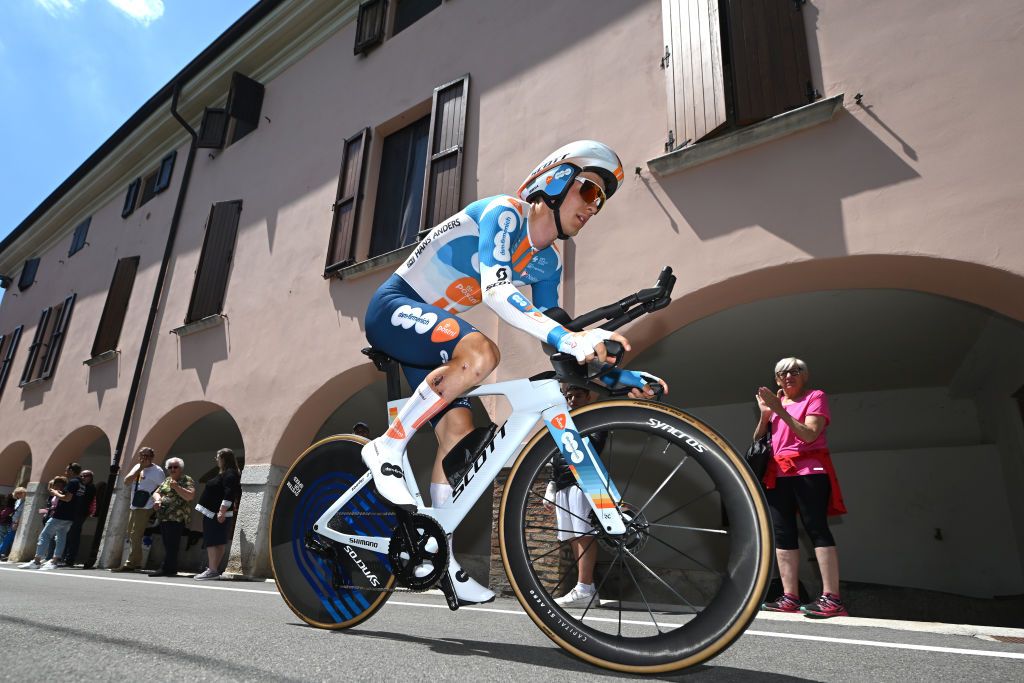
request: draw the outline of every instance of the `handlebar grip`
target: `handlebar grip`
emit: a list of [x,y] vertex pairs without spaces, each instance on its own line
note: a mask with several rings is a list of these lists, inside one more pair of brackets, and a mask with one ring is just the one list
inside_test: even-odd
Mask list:
[[608,355],[616,357],[616,364],[621,362],[624,351],[623,345],[619,342],[609,339],[603,342]]

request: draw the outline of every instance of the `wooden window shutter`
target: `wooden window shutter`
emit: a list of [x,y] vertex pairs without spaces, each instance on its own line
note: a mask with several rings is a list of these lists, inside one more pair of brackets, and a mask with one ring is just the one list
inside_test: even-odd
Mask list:
[[801,2],[793,0],[721,0],[725,6],[728,30],[729,52],[733,84],[735,119],[736,125],[748,125],[806,104],[813,100],[807,41]]
[[60,305],[56,314],[56,322],[51,333],[47,346],[47,351],[42,364],[41,379],[50,378],[55,370],[70,321],[77,294],[73,293],[66,298],[64,302]]
[[29,347],[28,354],[25,367],[20,380],[20,385],[24,385],[34,379],[34,373],[37,361],[43,341],[47,333],[48,322],[51,316],[52,308],[47,308],[42,310],[39,322],[34,335],[33,340]]
[[70,257],[85,246],[89,228],[91,223],[91,216],[80,223],[75,229],[69,250],[68,255]]
[[137,206],[141,207],[153,198],[157,192],[156,189],[159,173],[159,169],[144,178],[143,187],[141,197]]
[[665,71],[668,102],[668,117],[669,141],[666,145],[666,151],[700,140],[727,123],[723,64],[718,0],[662,0],[663,30],[665,49],[662,64]]
[[364,54],[371,48],[381,43],[384,37],[385,23],[387,12],[387,0],[369,0],[360,4],[358,13],[354,51],[356,55]]
[[185,320],[186,324],[221,312],[230,268],[242,204],[241,200],[216,203],[212,208],[201,254],[194,287],[187,316]]
[[18,345],[21,337],[23,326],[17,326],[10,335],[5,335],[2,341],[0,341],[0,394],[1,396],[4,388],[10,372]]
[[126,218],[134,212],[141,184],[140,178],[136,178],[128,186],[122,211],[122,218]]
[[156,194],[162,192],[169,187],[173,172],[174,165],[176,158],[176,150],[171,152],[163,158],[157,175],[157,179],[155,189]]
[[264,94],[264,85],[240,72],[233,72],[232,81],[226,108],[229,116],[251,125],[254,128],[258,126]]
[[139,256],[122,258],[118,260],[101,317],[90,356],[95,357],[104,352],[116,349],[122,329],[140,258]]
[[365,168],[371,133],[368,127],[347,139],[344,144],[336,201],[333,206],[333,221],[325,274],[329,273],[353,262],[354,232],[357,226],[362,195]]
[[206,108],[201,123],[197,144],[198,148],[220,149],[224,147],[229,119],[226,109],[220,108]]
[[421,233],[461,209],[461,182],[469,82],[469,74],[434,89],[432,115],[428,141],[425,180],[420,220]]
[[19,280],[18,285],[19,291],[23,291],[31,287],[35,280],[41,258],[37,257],[32,259],[27,260],[24,265]]

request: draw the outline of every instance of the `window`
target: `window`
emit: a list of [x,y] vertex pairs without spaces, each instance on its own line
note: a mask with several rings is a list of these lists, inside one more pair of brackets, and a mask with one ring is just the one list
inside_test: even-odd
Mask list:
[[125,317],[140,257],[134,256],[123,258],[118,260],[101,317],[90,356],[95,357],[107,351],[116,350]]
[[125,200],[122,211],[122,218],[126,218],[134,212],[138,198],[141,185],[141,178],[137,178],[129,184],[126,193]]
[[163,158],[159,167],[155,190],[157,194],[164,191],[170,186],[170,182],[172,175],[177,153],[175,149]]
[[359,211],[362,197],[363,175],[370,138],[370,129],[366,128],[344,142],[340,176],[336,199],[333,208],[334,214],[330,242],[325,270],[326,275],[353,262],[354,231],[358,223]]
[[420,19],[428,13],[441,5],[441,0],[396,0],[396,4],[392,35],[395,35]]
[[18,285],[19,291],[24,291],[34,284],[40,260],[39,257],[27,260],[24,265],[19,280]]
[[665,49],[662,66],[665,70],[669,104],[666,152],[710,136],[754,123],[814,101],[818,95],[812,86],[801,0],[662,0]]
[[186,324],[220,313],[222,310],[242,204],[241,200],[234,200],[213,205],[208,223],[188,312],[185,320]]
[[159,170],[155,170],[143,179],[141,197],[138,204],[138,208],[144,205],[156,195],[156,186],[159,174]]
[[434,89],[431,114],[384,138],[383,142],[369,256],[373,257],[416,242],[426,230],[461,208],[461,178],[469,79],[468,75]]
[[77,226],[74,232],[68,254],[69,258],[85,246],[89,228],[91,223],[91,217],[88,217]]
[[0,337],[0,395],[2,395],[15,355],[21,336],[23,326],[18,326],[10,333]]
[[29,348],[29,355],[20,382],[22,386],[30,382],[51,377],[56,368],[57,363],[70,320],[77,294],[71,294],[60,304],[43,310],[32,343]]

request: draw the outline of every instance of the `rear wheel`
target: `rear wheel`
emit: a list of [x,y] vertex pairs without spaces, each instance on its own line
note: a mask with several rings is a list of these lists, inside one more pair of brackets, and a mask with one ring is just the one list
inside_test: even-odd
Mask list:
[[[365,439],[351,435],[337,435],[316,443],[299,456],[286,475],[277,493],[271,519],[271,564],[281,594],[290,608],[305,622],[321,628],[340,629],[352,627],[373,615],[385,602],[395,581],[390,562],[384,554],[335,542],[312,531],[314,522],[367,471],[359,454]],[[330,522],[330,527],[343,532],[390,537],[397,523],[395,511],[379,497],[373,484],[369,481]]]
[[594,525],[579,540],[598,547],[595,583],[599,597],[577,607],[562,607],[555,600],[576,586],[577,566],[570,540],[557,541],[557,534],[570,535],[558,525],[556,511],[543,508],[543,496],[558,448],[546,431],[537,435],[511,469],[501,505],[499,540],[509,582],[526,612],[554,642],[585,660],[609,669],[637,673],[667,672],[698,664],[722,652],[741,634],[755,616],[768,584],[772,540],[768,515],[760,486],[726,440],[695,418],[665,405],[619,400],[588,406],[572,414],[581,436],[607,432],[601,457],[622,497],[620,508],[628,526],[625,536],[610,536]]

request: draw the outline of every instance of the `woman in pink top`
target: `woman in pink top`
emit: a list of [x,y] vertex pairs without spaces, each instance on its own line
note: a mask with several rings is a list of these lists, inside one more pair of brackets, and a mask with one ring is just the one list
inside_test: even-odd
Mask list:
[[[839,593],[839,574],[837,549],[827,522],[828,515],[846,513],[828,449],[825,432],[830,420],[827,396],[823,391],[809,389],[807,365],[801,360],[791,357],[780,360],[775,367],[776,384],[781,388],[776,392],[761,386],[755,395],[761,415],[753,436],[755,440],[761,438],[770,426],[773,455],[763,480],[767,500],[772,516],[776,542],[776,555],[784,591],[782,596],[763,605],[764,610],[782,612],[803,612],[806,616],[819,618],[848,615]],[[805,529],[813,542],[823,584],[823,595],[813,603],[800,606],[798,594],[799,553],[796,520],[798,511]]]

